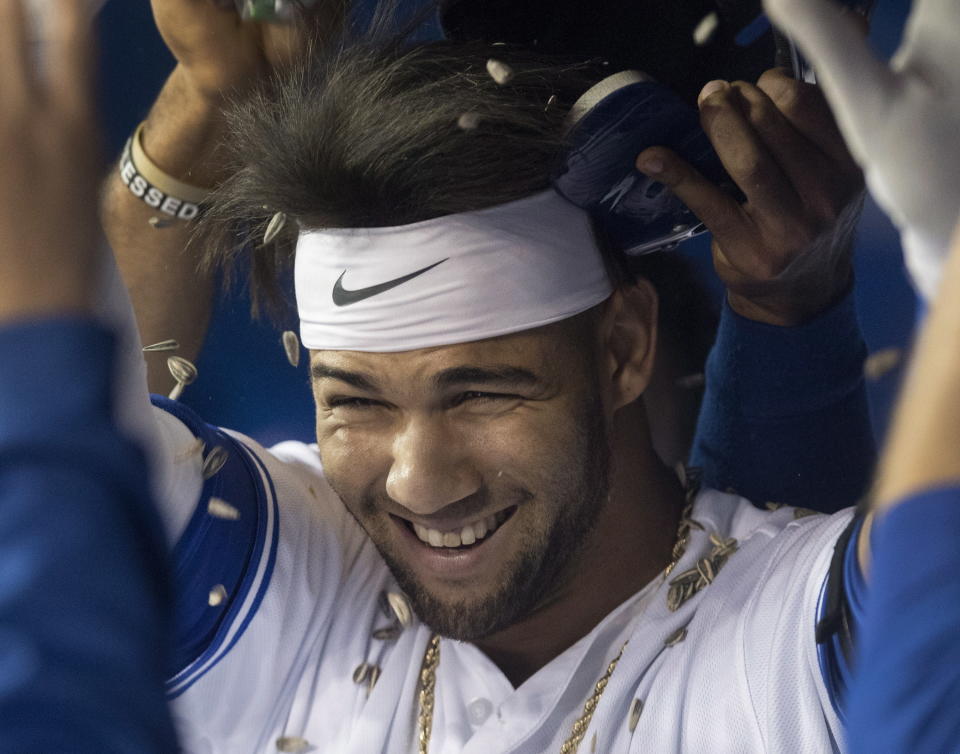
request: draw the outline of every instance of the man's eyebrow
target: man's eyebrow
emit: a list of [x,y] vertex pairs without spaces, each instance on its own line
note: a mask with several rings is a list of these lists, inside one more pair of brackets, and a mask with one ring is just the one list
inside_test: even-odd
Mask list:
[[312,377],[317,380],[327,378],[335,379],[353,386],[358,389],[373,392],[377,390],[377,386],[375,380],[369,376],[362,373],[349,371],[318,363],[311,366]]
[[444,370],[435,375],[433,379],[436,386],[442,389],[464,384],[506,384],[520,386],[534,386],[543,384],[542,379],[532,372],[524,368],[512,366],[478,367],[474,366],[460,366]]

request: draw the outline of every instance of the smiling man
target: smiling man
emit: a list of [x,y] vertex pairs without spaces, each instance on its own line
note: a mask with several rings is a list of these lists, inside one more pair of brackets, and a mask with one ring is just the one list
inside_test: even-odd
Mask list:
[[[533,52],[478,43],[411,45],[390,40],[352,44],[329,56],[316,54],[243,100],[232,113],[229,146],[238,161],[203,213],[208,262],[229,260],[238,252],[237,227],[250,229],[257,281],[276,284],[278,263],[293,261],[301,339],[310,352],[317,444],[283,443],[268,450],[239,435],[210,427],[180,404],[160,399],[160,425],[175,460],[162,501],[176,570],[177,632],[168,692],[187,751],[469,752],[828,751],[839,747],[840,724],[831,698],[844,666],[832,643],[815,644],[817,619],[836,619],[844,600],[824,599],[832,553],[853,514],[805,517],[791,508],[761,510],[736,495],[698,488],[697,474],[666,469],[653,447],[645,402],[657,355],[658,296],[643,259],[627,261],[597,232],[590,217],[551,189],[550,177],[564,150],[564,118],[577,99],[607,73],[601,66],[564,63]],[[802,414],[832,420],[862,413],[861,346],[824,349],[823,329],[850,334],[846,207],[860,184],[814,90],[773,71],[756,86],[743,83],[703,98],[703,117],[729,170],[750,195],[741,206],[663,151],[647,153],[642,163],[715,225],[715,254],[730,272],[731,306],[720,332],[725,354],[740,354],[744,327],[796,366],[776,382],[784,407],[759,392],[760,420],[789,433],[795,393],[803,396]],[[167,268],[182,260],[146,254],[152,243],[170,249],[188,230],[164,225],[141,246],[131,241],[135,220],[153,211],[116,180],[108,203],[113,239],[145,317],[169,307]],[[171,105],[195,71],[177,68],[131,154],[163,183],[150,151],[190,143],[190,130],[173,140],[179,110]],[[758,384],[747,363],[718,368],[722,397],[740,407],[737,383]],[[809,384],[837,367],[853,378],[812,401]],[[759,131],[772,123],[785,158],[779,163]],[[836,179],[814,181],[807,166],[818,165]],[[801,191],[805,203],[770,203]],[[494,54],[502,67],[496,81],[488,72]],[[746,121],[745,102],[763,115]]]

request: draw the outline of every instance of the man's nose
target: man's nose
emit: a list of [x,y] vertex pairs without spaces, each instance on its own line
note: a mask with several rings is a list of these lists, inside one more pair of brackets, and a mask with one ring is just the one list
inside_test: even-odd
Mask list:
[[447,505],[476,493],[481,485],[480,475],[469,461],[467,443],[447,428],[443,419],[410,419],[401,433],[395,437],[392,449],[393,460],[386,482],[386,493],[396,502],[414,513],[428,515],[435,513]]

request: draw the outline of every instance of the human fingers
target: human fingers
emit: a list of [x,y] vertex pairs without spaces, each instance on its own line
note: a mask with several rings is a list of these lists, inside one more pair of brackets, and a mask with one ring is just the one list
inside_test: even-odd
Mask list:
[[795,41],[812,64],[840,125],[854,151],[864,157],[868,148],[863,140],[882,115],[886,103],[891,101],[896,84],[896,76],[870,49],[863,34],[861,22],[831,0],[764,0],[764,6],[772,21]]
[[0,95],[3,105],[3,114],[22,112],[35,94],[35,81],[29,47],[29,32],[27,12],[23,0],[1,0],[0,5]]
[[750,220],[739,203],[708,180],[695,168],[667,147],[652,147],[643,151],[638,157],[636,163],[637,169],[670,189],[697,217],[707,227],[717,242],[725,247],[740,248],[752,244],[752,232]]
[[843,150],[844,159],[831,157],[801,132],[770,97],[760,87],[744,82],[736,82],[731,86],[739,92],[745,116],[763,141],[769,152],[783,171],[793,187],[798,203],[822,221],[832,222],[862,184],[859,171],[841,141],[833,146]]
[[786,213],[797,206],[799,199],[789,179],[756,130],[744,113],[745,108],[738,90],[726,82],[716,81],[708,84],[701,93],[699,103],[702,126],[728,174],[743,192],[751,206],[762,213],[774,216]]
[[95,96],[94,89],[95,46],[93,27],[86,9],[86,0],[56,0],[53,4],[53,17],[51,31],[47,85],[51,107],[76,128],[92,129]]
[[756,85],[772,102],[793,127],[832,159],[849,164],[853,162],[846,142],[840,131],[833,113],[820,87],[794,78],[784,68],[774,68],[762,73]]

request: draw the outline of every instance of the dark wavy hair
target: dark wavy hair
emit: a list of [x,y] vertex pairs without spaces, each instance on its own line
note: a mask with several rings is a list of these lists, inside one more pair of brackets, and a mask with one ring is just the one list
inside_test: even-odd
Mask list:
[[[215,193],[200,225],[203,265],[228,267],[245,250],[252,252],[252,292],[256,303],[275,300],[279,276],[289,264],[299,228],[366,227],[399,225],[509,202],[545,189],[565,147],[564,117],[575,100],[603,75],[593,62],[563,60],[522,49],[482,43],[435,42],[410,44],[401,36],[347,40],[331,50],[309,49],[302,60],[230,107],[227,149],[230,176]],[[261,240],[272,217],[279,212],[286,216],[286,226],[274,242],[265,246]],[[498,84],[486,69],[491,58],[510,68],[510,81]]]

